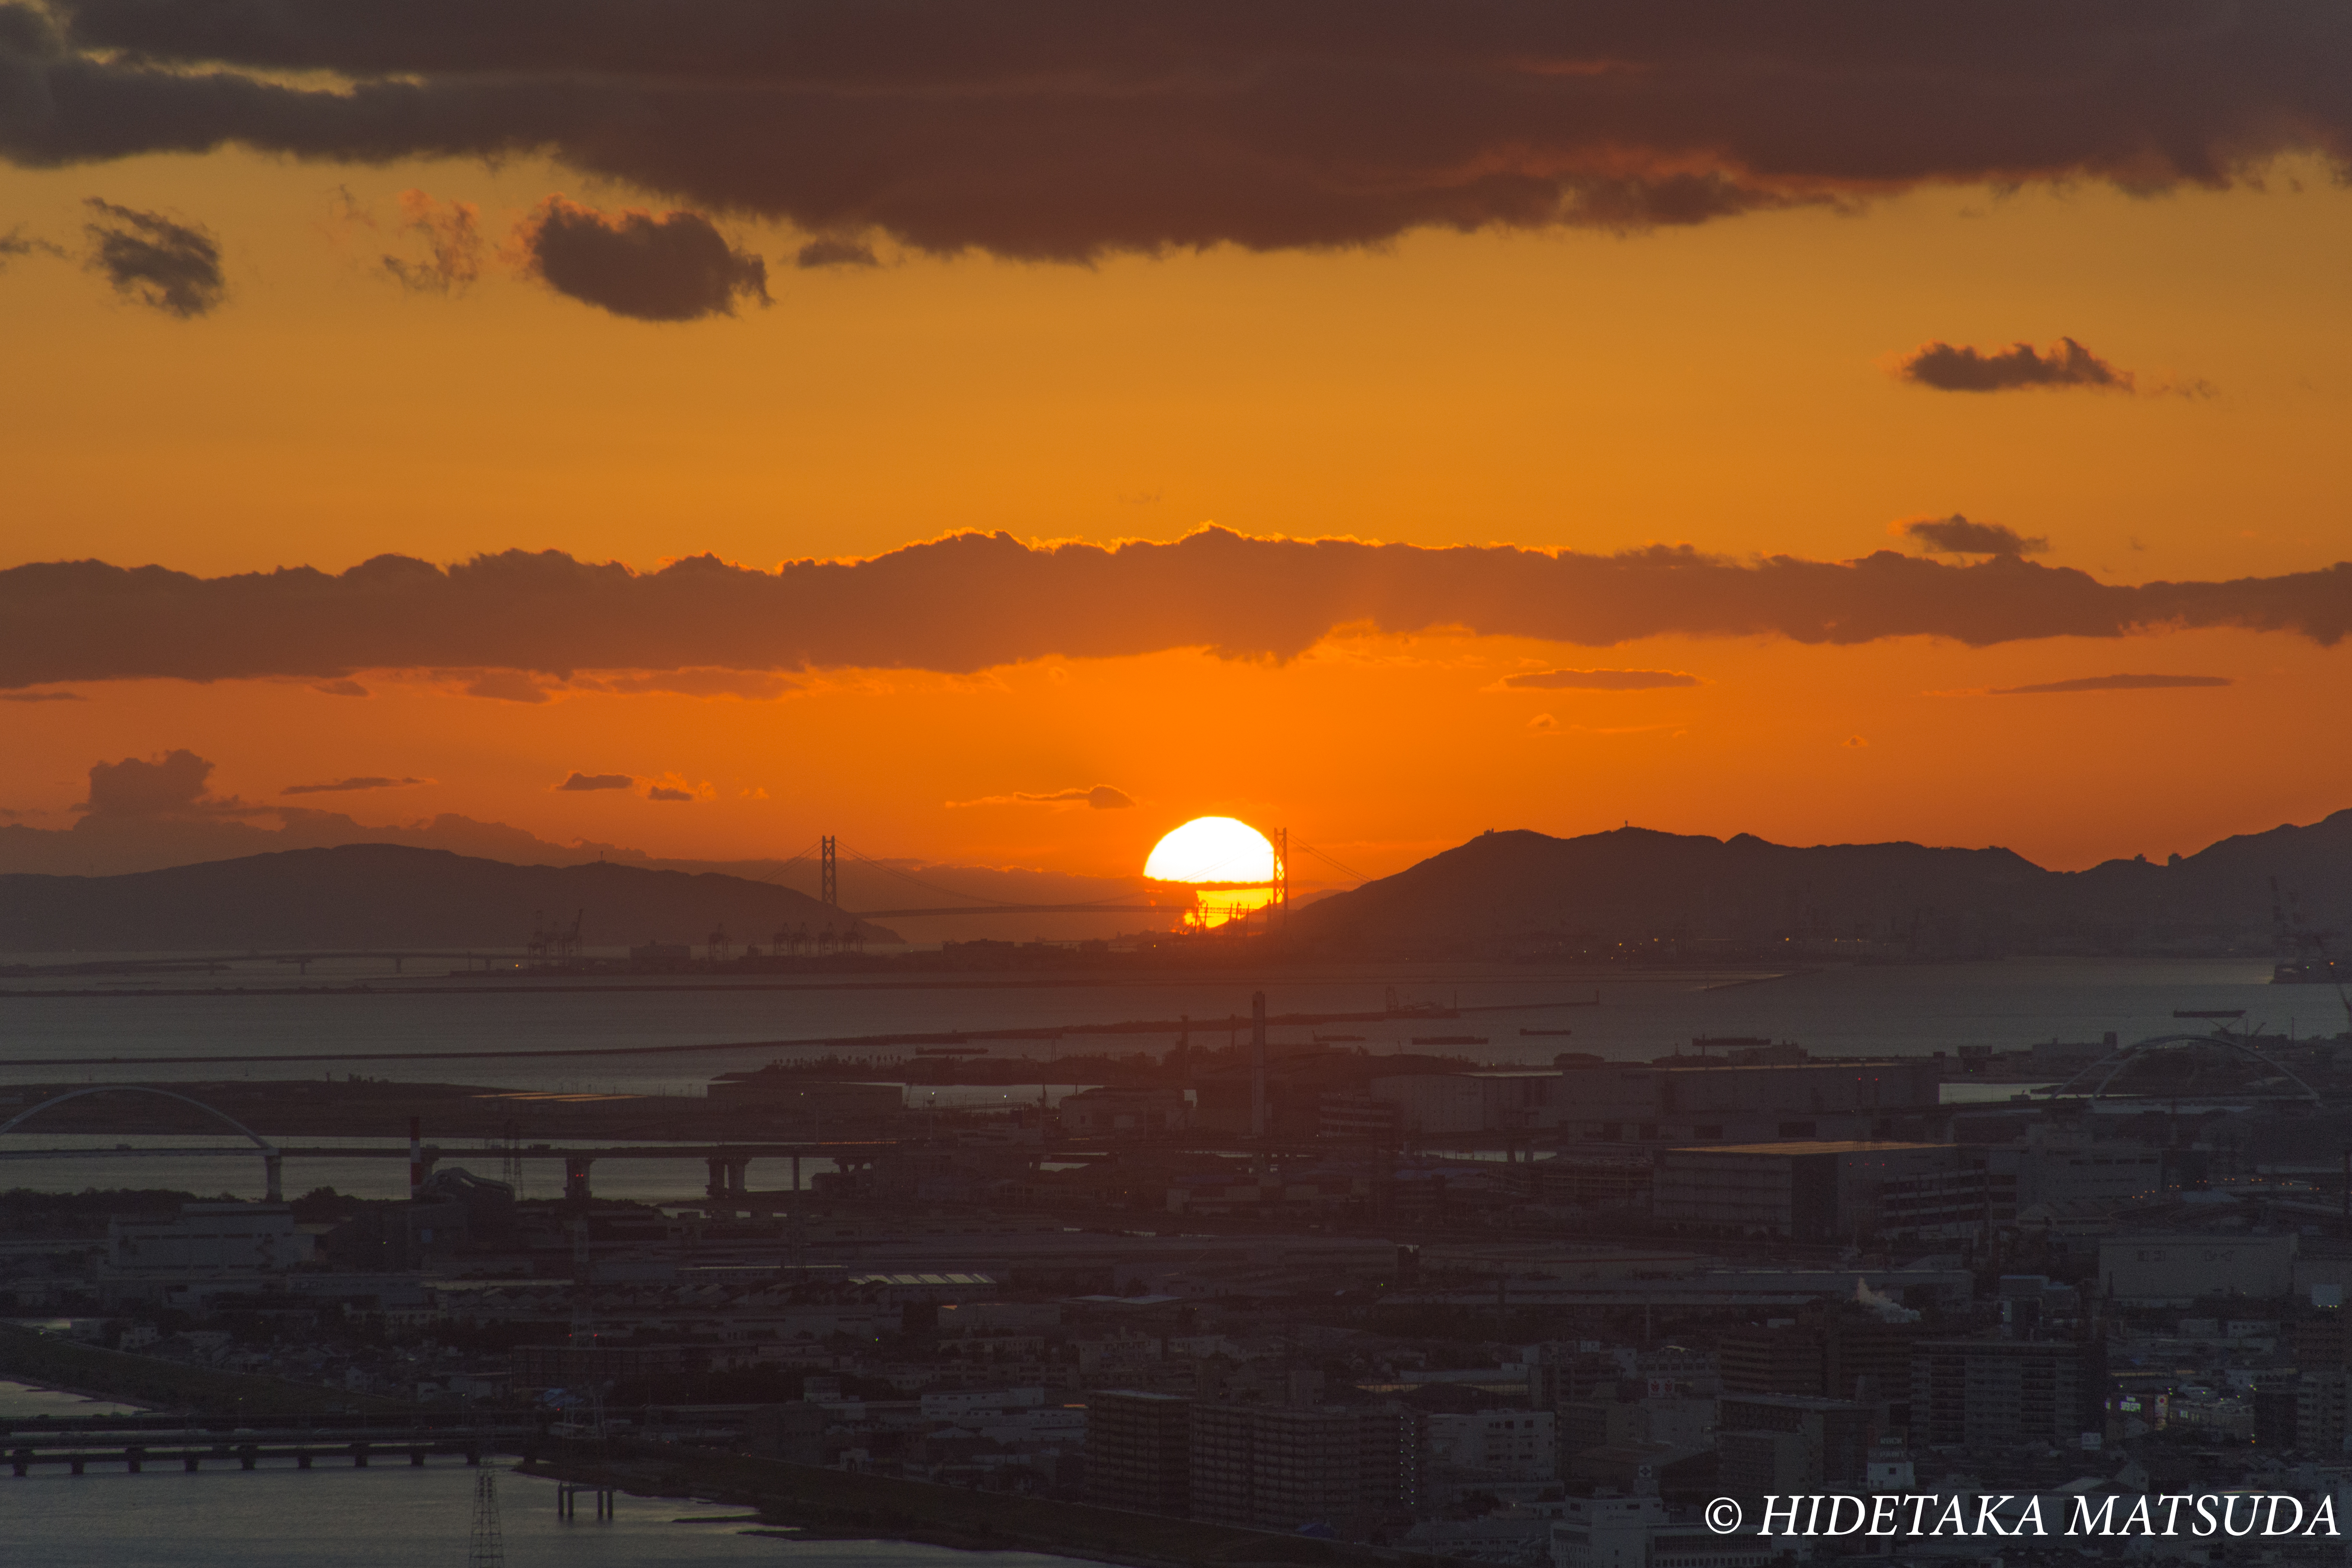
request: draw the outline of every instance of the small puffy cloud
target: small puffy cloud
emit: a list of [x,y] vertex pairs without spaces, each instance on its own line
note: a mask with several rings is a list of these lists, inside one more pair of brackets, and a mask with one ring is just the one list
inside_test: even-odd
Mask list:
[[630,789],[635,782],[632,775],[614,773],[586,774],[574,770],[563,782],[551,787],[555,793],[577,793]]
[[1496,689],[1567,689],[1626,690],[1695,687],[1700,684],[1696,677],[1682,672],[1633,669],[1559,669],[1507,676],[1497,685]]
[[733,312],[738,298],[769,304],[765,264],[758,255],[735,250],[709,219],[694,212],[672,211],[657,216],[638,210],[607,214],[576,205],[559,195],[551,196],[523,220],[515,236],[528,271],[558,291],[624,317],[650,321],[683,321]]
[[803,245],[795,257],[795,266],[803,269],[844,267],[872,268],[880,264],[870,246],[861,242],[834,237],[821,237]]
[[1555,716],[1549,713],[1540,713],[1528,720],[1525,728],[1531,731],[1543,734],[1558,733],[1560,730],[1560,725]]
[[1911,520],[1892,525],[1889,531],[1909,538],[1937,553],[1980,554],[2012,557],[2048,552],[2050,541],[2044,536],[2023,536],[2004,525],[1975,521],[1957,513],[1946,518]]
[[84,226],[91,247],[87,265],[106,277],[118,293],[146,306],[184,320],[205,314],[220,304],[226,291],[218,241],[208,230],[91,197],[85,204],[97,216]]
[[341,697],[366,698],[371,695],[369,689],[356,681],[346,679],[341,679],[313,684],[311,689],[324,694]]
[[1849,749],[1859,749],[1867,748],[1870,744],[1868,739],[1858,734],[1850,736],[1842,742],[1843,747]]
[[1081,805],[1097,810],[1129,808],[1135,805],[1133,798],[1123,791],[1108,785],[1097,785],[1089,787],[1081,786],[1049,792],[1019,792],[946,804],[952,808],[983,805]]
[[641,781],[645,785],[644,795],[647,800],[659,802],[688,802],[716,798],[717,788],[708,781],[698,784],[675,772],[669,772],[657,778],[647,778]]
[[350,776],[338,780],[290,785],[280,791],[280,795],[290,795],[354,792],[425,784],[434,782],[424,778],[375,776]]
[[1900,378],[1937,390],[1980,393],[2024,389],[2075,387],[2130,392],[2134,380],[2131,373],[2118,370],[2070,338],[2064,338],[2042,352],[2021,341],[1997,353],[1934,341],[1902,359],[1896,370]]
[[25,690],[0,692],[0,700],[26,703],[84,700],[82,695],[77,692],[59,690]]
[[472,204],[457,201],[440,203],[421,189],[401,192],[402,231],[420,240],[425,254],[421,259],[385,254],[380,258],[383,270],[411,292],[458,293],[479,277],[484,247],[478,226],[478,209]]
[[2196,675],[2138,674],[2118,674],[2089,677],[1994,689],[1992,695],[2055,694],[2095,691],[2227,687],[2234,683],[2231,678]]
[[240,803],[215,799],[208,795],[208,778],[215,764],[189,750],[176,749],[148,759],[127,758],[118,763],[97,763],[89,771],[89,797],[73,809],[91,816],[111,818],[149,818],[236,810]]

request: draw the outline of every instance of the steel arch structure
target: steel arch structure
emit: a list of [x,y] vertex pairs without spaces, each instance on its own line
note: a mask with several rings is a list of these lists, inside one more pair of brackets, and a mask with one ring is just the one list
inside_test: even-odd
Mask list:
[[[2104,1098],[2115,1079],[2142,1060],[2146,1052],[2155,1048],[2183,1045],[2216,1046],[2263,1067],[2267,1072],[2286,1079],[2299,1093],[2268,1098],[2301,1098],[2315,1105],[2323,1103],[2319,1092],[2284,1066],[2241,1040],[2221,1034],[2174,1034],[2149,1037],[2118,1048],[2115,1053],[2082,1069],[2050,1091],[2052,1098],[2084,1092],[2093,1099]],[[2096,1083],[2086,1090],[2079,1087],[2094,1074],[2100,1074]]]
[[[37,1115],[65,1102],[92,1095],[114,1093],[137,1093],[166,1099],[192,1107],[218,1121],[249,1141],[265,1162],[267,1202],[282,1201],[281,1157],[277,1147],[227,1113],[188,1096],[150,1086],[128,1084],[91,1085],[52,1097],[0,1123],[0,1135],[5,1135]],[[70,1157],[78,1152],[58,1152],[62,1157]],[[89,1151],[93,1154],[110,1153],[113,1151]]]

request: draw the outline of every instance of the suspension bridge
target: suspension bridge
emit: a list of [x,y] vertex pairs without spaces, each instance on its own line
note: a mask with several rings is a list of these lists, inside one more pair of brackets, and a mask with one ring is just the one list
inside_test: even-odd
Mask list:
[[[839,864],[843,856],[875,873],[932,893],[970,900],[953,904],[844,910],[850,918],[867,921],[940,916],[1069,913],[1166,912],[1183,906],[1165,900],[1135,902],[1131,895],[1090,901],[1052,903],[993,901],[929,880],[882,859],[843,847],[836,837],[827,834],[757,880],[775,882],[797,864],[814,860],[819,902],[839,909]],[[1264,879],[1205,879],[1177,884],[1192,896],[1264,891],[1272,894],[1268,908],[1286,915],[1290,900],[1293,847],[1315,858],[1356,884],[1370,879],[1302,840],[1294,840],[1287,828],[1276,828],[1265,836],[1272,851],[1273,877]]]
[[[862,922],[929,918],[1199,913],[1210,903],[1252,893],[1268,894],[1263,903],[1230,911],[1283,925],[1291,909],[1293,852],[1315,858],[1354,886],[1370,879],[1280,827],[1265,836],[1273,851],[1272,878],[1166,882],[1162,898],[1129,891],[1094,900],[1013,901],[940,884],[890,860],[861,853],[828,834],[750,880],[783,887],[795,867],[814,870],[814,896],[827,916],[824,927],[779,930],[772,939],[774,957],[863,949]],[[583,957],[582,921],[551,922],[542,911],[520,949],[358,947],[196,952],[146,958],[96,959],[26,968],[18,972],[55,977],[121,973],[223,973],[241,964],[273,963],[293,967],[307,979],[311,964],[360,960],[388,963],[401,975],[407,961],[439,961],[493,972],[523,963],[565,963]],[[843,904],[839,876],[845,859],[868,875],[929,896],[929,900],[853,910]],[[725,931],[718,929],[703,941],[709,957],[729,956],[733,950]],[[755,942],[741,950],[747,958],[759,954]],[[692,943],[662,957],[687,956]]]

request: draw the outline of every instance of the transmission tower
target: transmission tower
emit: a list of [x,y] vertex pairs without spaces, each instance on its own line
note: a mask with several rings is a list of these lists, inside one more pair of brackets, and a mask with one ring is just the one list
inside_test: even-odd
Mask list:
[[506,1555],[504,1552],[494,1468],[485,1467],[478,1475],[475,1494],[475,1505],[467,1568],[505,1568]]

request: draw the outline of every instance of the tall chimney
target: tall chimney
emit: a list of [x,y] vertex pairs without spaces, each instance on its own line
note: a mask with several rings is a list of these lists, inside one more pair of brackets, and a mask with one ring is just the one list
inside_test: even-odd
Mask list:
[[1267,1081],[1267,1052],[1265,1028],[1265,1000],[1263,991],[1253,994],[1252,1078],[1251,1082],[1252,1135],[1263,1142],[1268,1131]]

